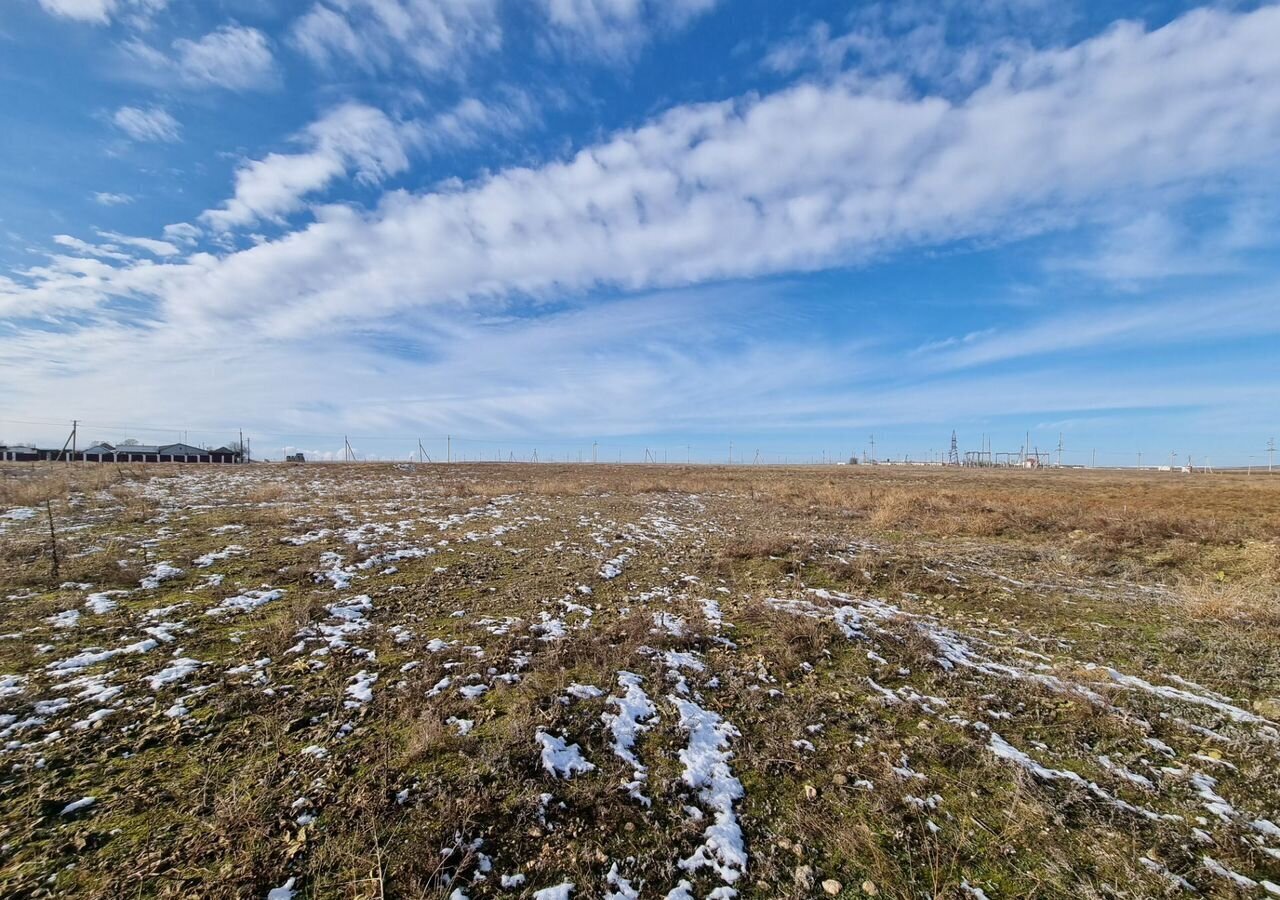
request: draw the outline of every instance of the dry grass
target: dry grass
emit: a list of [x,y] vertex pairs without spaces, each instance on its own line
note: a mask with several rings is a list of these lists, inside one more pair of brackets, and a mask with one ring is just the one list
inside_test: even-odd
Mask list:
[[1229,581],[1216,577],[1204,577],[1197,579],[1185,579],[1178,588],[1182,608],[1190,617],[1280,630],[1280,586],[1275,581],[1256,579]]
[[121,481],[150,477],[155,473],[138,467],[89,464],[24,464],[0,463],[0,507],[13,506],[37,506],[48,500],[61,500],[75,494],[89,494],[109,488]]
[[[687,809],[705,805],[685,781],[674,696],[691,697],[732,725],[730,768],[746,792],[736,807],[752,862],[736,888],[744,898],[819,897],[823,879],[840,879],[844,896],[925,897],[963,900],[962,879],[996,897],[1155,898],[1169,885],[1137,860],[1151,853],[1208,896],[1231,896],[1229,884],[1203,870],[1187,828],[1204,815],[1217,859],[1254,877],[1280,878],[1244,828],[1210,815],[1188,784],[1158,767],[1211,767],[1220,791],[1252,816],[1280,817],[1280,764],[1275,747],[1207,707],[1185,706],[1107,684],[1107,666],[1169,686],[1174,673],[1269,717],[1280,709],[1280,479],[1092,472],[976,472],[879,467],[806,469],[523,465],[199,467],[0,467],[0,506],[52,502],[66,552],[62,579],[133,590],[113,612],[88,613],[82,591],[50,580],[45,531],[17,521],[0,541],[0,611],[12,640],[0,641],[0,674],[23,679],[0,708],[25,723],[6,739],[0,822],[0,896],[260,896],[295,875],[303,897],[394,897],[501,896],[499,874],[525,873],[524,893],[572,880],[578,897],[602,896],[612,862],[656,897],[687,876],[705,897],[717,879],[677,867],[701,844],[704,827]],[[661,715],[634,745],[649,770],[644,807],[618,787],[632,772],[615,754],[601,715],[616,709],[603,698],[569,698],[572,682],[617,692],[619,669],[636,672]],[[171,645],[117,657],[88,670],[123,688],[101,724],[71,727],[98,705],[67,691],[47,666],[84,649],[128,646],[161,619],[186,623]],[[989,752],[992,730],[1046,765],[1073,770],[1126,800],[1183,817],[1154,822],[1107,805],[1081,785],[1041,780]],[[801,615],[767,599],[816,600],[810,587],[842,592],[832,606],[882,598],[900,609],[851,638],[829,614]],[[935,627],[1004,665],[1090,687],[1104,704],[1035,680],[941,666]],[[313,629],[303,652],[290,652],[302,633],[333,620],[328,605],[358,593],[372,597],[371,627],[330,648]],[[597,769],[565,781],[545,772],[533,736],[540,727],[578,743]],[[285,598],[230,619],[203,614],[224,598],[267,585],[286,589]],[[183,683],[152,690],[146,680],[180,653],[206,663]],[[156,590],[137,590],[139,579],[162,558],[189,570]],[[1101,754],[1158,782],[1158,792],[1135,788],[1098,762]],[[338,554],[355,579],[342,591],[314,576]],[[74,707],[31,725],[32,702],[70,695]],[[348,706],[353,675],[377,672],[371,702]],[[624,547],[634,551],[618,578],[602,579],[600,565]],[[100,798],[90,812],[64,819],[61,805],[80,795]],[[191,560],[234,543],[246,550],[202,569]],[[431,554],[373,564],[373,554],[411,545]],[[672,671],[667,652],[694,654],[706,671]],[[564,618],[565,636],[549,639],[535,627],[544,614]],[[351,543],[342,532],[368,522],[394,527]],[[1168,762],[1143,741],[1154,734],[1176,748]],[[720,602],[724,627],[712,627],[700,600]],[[335,532],[310,544],[281,542],[321,527]],[[656,626],[654,613],[680,617],[683,634]],[[196,684],[184,718],[165,711]],[[488,880],[472,882],[483,852],[494,860]],[[60,628],[53,618],[74,608],[80,625]],[[490,687],[476,699],[460,696],[460,684]],[[498,516],[476,508],[509,495]],[[455,684],[428,698],[428,691],[447,674]],[[465,737],[449,717],[475,722]],[[653,516],[680,526],[660,534]]]

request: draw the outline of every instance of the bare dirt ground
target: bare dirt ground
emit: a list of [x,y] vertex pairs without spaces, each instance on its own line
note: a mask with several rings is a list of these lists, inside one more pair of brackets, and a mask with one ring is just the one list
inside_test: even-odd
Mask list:
[[654,897],[1118,898],[1280,896],[1280,478],[1068,472],[640,467],[314,465],[234,467],[0,467],[0,895],[7,897]]

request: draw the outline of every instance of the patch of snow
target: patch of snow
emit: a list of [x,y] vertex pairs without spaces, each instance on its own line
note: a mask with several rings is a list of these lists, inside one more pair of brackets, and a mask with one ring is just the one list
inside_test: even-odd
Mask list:
[[605,894],[605,900],[639,900],[639,893],[626,878],[619,873],[617,863],[614,862],[606,876],[607,882],[614,890]]
[[64,816],[73,814],[96,803],[96,798],[92,796],[87,796],[68,804],[62,809],[60,814]]
[[567,693],[579,699],[592,699],[604,696],[604,691],[594,685],[575,683],[570,685],[567,689]]
[[140,580],[140,586],[144,589],[152,590],[158,588],[163,582],[180,578],[185,574],[184,570],[176,567],[167,561],[156,564],[152,569],[151,573]]
[[251,590],[239,595],[227,598],[216,606],[206,610],[206,615],[218,617],[240,614],[255,609],[284,596],[284,589],[269,589],[267,590]]
[[104,614],[115,609],[118,604],[114,597],[124,595],[129,592],[121,590],[112,590],[94,593],[86,597],[84,605],[94,614]]
[[534,736],[541,748],[541,761],[544,769],[555,777],[569,778],[576,774],[594,770],[595,766],[583,757],[579,744],[566,744],[564,739],[539,728]]
[[631,796],[648,806],[652,802],[640,792],[647,777],[647,767],[640,763],[634,752],[634,745],[639,734],[649,729],[658,715],[657,709],[641,686],[643,679],[635,673],[622,671],[618,673],[618,685],[625,690],[620,696],[610,696],[605,703],[617,707],[617,713],[606,712],[600,717],[611,734],[613,748],[616,755],[633,768],[633,780],[625,785]]
[[474,720],[467,719],[451,716],[446,721],[446,723],[454,726],[457,730],[459,736],[465,736],[471,732],[475,724]]
[[189,658],[178,658],[170,665],[148,679],[152,691],[156,691],[167,685],[175,683],[184,679],[204,664],[200,661]]
[[679,712],[679,727],[689,734],[688,746],[678,753],[684,768],[682,778],[688,786],[698,791],[699,800],[713,812],[713,821],[704,831],[704,844],[689,857],[679,862],[680,868],[692,872],[711,866],[727,884],[734,884],[746,870],[748,859],[741,830],[733,805],[745,795],[742,784],[731,772],[729,762],[733,755],[728,741],[739,734],[736,728],[716,714],[685,698],[669,694],[668,699]]
[[51,624],[53,627],[62,629],[77,627],[80,617],[80,611],[75,609],[70,609],[46,618],[45,621]]
[[231,544],[221,551],[207,553],[193,560],[193,564],[199,568],[206,568],[214,564],[214,562],[227,559],[233,556],[241,555],[247,552],[245,548],[239,545]]
[[1214,874],[1229,880],[1239,887],[1252,889],[1260,886],[1257,881],[1231,870],[1207,855],[1201,858],[1205,868]]
[[344,707],[350,709],[357,708],[371,701],[373,696],[372,688],[379,678],[378,673],[372,673],[362,670],[349,679],[349,683],[345,690],[345,694],[352,699],[344,701]]

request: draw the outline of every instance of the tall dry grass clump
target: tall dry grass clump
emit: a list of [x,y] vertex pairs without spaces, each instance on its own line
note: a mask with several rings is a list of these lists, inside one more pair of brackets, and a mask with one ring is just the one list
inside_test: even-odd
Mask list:
[[1257,577],[1234,580],[1225,580],[1213,576],[1184,580],[1178,590],[1183,609],[1192,618],[1270,628],[1280,628],[1280,585],[1273,580]]
[[0,506],[38,506],[45,502],[62,500],[74,492],[91,493],[105,489],[130,476],[125,468],[113,465],[83,464],[68,465],[52,463],[29,465],[0,465]]

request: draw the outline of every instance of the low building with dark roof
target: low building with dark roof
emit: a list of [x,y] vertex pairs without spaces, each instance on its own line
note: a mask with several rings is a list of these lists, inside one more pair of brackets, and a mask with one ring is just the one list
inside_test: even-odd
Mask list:
[[225,447],[212,450],[183,443],[160,445],[149,445],[130,443],[116,446],[106,442],[100,442],[82,450],[75,451],[18,446],[0,446],[0,461],[42,461],[71,460],[102,463],[205,463],[234,464],[242,461],[242,454],[238,451]]

